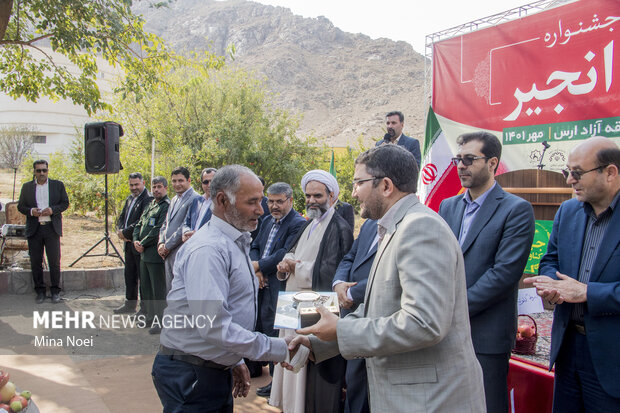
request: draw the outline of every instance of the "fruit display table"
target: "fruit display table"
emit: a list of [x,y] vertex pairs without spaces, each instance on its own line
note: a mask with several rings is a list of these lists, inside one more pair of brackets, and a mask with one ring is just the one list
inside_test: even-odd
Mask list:
[[518,355],[513,355],[510,362],[508,381],[508,388],[510,400],[510,413],[551,413],[552,407],[554,373],[548,370],[549,360],[551,323],[553,315],[552,311],[548,310],[543,313],[532,315],[538,325],[538,337],[535,354],[530,356]]

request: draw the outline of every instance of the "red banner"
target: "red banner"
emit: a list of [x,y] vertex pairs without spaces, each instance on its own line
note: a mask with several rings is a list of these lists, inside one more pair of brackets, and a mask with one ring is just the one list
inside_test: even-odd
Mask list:
[[620,116],[620,0],[583,0],[538,13],[524,18],[435,43],[433,53],[433,108],[437,114],[456,122],[478,128],[497,131],[527,125],[548,124]]

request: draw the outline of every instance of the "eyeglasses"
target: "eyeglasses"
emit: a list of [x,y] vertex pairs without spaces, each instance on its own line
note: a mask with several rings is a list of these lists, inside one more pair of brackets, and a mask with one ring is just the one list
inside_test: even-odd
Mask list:
[[290,197],[288,197],[283,200],[272,200],[268,199],[267,202],[268,205],[274,205],[274,204],[279,206],[283,206]]
[[461,161],[462,162],[464,166],[468,166],[472,165],[475,160],[480,159],[490,159],[489,157],[485,156],[480,156],[466,155],[462,157],[457,157],[451,158],[451,163],[452,161],[453,165],[458,167],[459,161]]
[[355,188],[359,187],[361,183],[373,180],[382,179],[385,177],[370,177],[372,178],[357,179],[352,181],[353,188]]
[[47,173],[48,171],[48,169],[47,168],[44,168],[40,169],[35,169],[35,172],[38,173]]
[[210,185],[211,180],[204,180],[203,179],[202,184],[206,185]]
[[564,169],[561,171],[566,180],[567,178],[568,180],[569,175],[578,182],[582,177],[586,173],[606,168],[610,164],[605,164],[607,165],[601,165],[592,169],[585,171],[582,172],[577,170],[572,170]]

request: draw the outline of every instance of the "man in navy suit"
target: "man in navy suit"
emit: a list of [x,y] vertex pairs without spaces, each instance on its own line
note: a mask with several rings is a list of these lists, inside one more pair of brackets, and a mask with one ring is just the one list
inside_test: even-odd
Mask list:
[[200,177],[201,185],[203,192],[203,196],[195,197],[188,209],[182,232],[182,242],[186,241],[211,218],[212,214],[211,207],[210,188],[210,184],[217,170],[214,168],[206,168],[202,170]]
[[[278,181],[267,188],[267,203],[271,216],[264,219],[258,234],[251,244],[250,255],[255,273],[259,279],[258,306],[258,317],[256,330],[272,337],[277,337],[279,333],[273,328],[279,291],[283,291],[285,284],[277,279],[277,265],[291,247],[297,233],[306,221],[293,207],[293,191],[289,184]],[[271,384],[257,390],[257,394],[264,396],[270,396]],[[269,370],[272,374],[272,364]]]
[[574,147],[568,157],[567,168],[563,171],[567,182],[575,190],[575,198],[563,202],[556,214],[546,254],[540,262],[539,276],[529,278],[524,282],[533,284],[543,298],[555,304],[550,355],[550,368],[555,364],[553,413],[590,412],[620,412],[620,353],[617,348],[620,341],[620,181],[620,148],[609,138],[593,137]]
[[383,140],[377,141],[376,146],[388,143],[397,144],[403,147],[413,154],[419,168],[420,168],[421,158],[421,154],[420,145],[418,140],[405,135],[402,132],[404,125],[404,116],[402,112],[398,111],[391,111],[386,116],[386,122],[387,132]]
[[61,251],[60,238],[62,234],[62,213],[69,207],[69,200],[63,182],[47,178],[49,169],[47,160],[38,160],[33,163],[34,175],[35,179],[26,183],[22,186],[17,208],[20,212],[26,216],[26,235],[28,242],[30,261],[36,295],[36,302],[39,304],[43,302],[46,296],[46,287],[43,277],[43,253],[45,248],[49,268],[51,285],[50,290],[52,303],[60,302],[60,256]]
[[[360,232],[351,249],[344,257],[337,269],[334,277],[333,290],[338,293],[338,298],[341,308],[341,318],[356,310],[359,304],[363,303],[368,278],[378,245],[377,220],[367,219],[361,227]],[[364,359],[353,359],[347,361],[345,381],[347,388],[345,406],[345,413],[370,413],[367,390],[368,386],[367,380],[366,364]],[[368,218],[363,209],[362,218]]]
[[518,284],[528,259],[535,230],[533,208],[527,201],[506,192],[493,179],[501,158],[501,144],[497,137],[487,132],[476,132],[462,135],[457,138],[458,152],[453,162],[457,168],[462,187],[467,188],[466,193],[444,200],[441,205],[439,213],[449,225],[461,245],[465,263],[468,305],[473,344],[477,359],[482,366],[487,409],[489,413],[507,413],[509,409],[507,382],[510,354],[516,337]]

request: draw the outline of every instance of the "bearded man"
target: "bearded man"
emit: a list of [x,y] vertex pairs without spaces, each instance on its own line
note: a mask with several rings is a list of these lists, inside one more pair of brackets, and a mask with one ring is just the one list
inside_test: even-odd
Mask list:
[[180,247],[175,262],[171,291],[168,295],[164,319],[175,321],[163,326],[160,339],[160,350],[153,363],[152,378],[165,412],[233,412],[233,396],[247,396],[251,384],[248,370],[243,361],[244,357],[252,360],[280,362],[288,359],[287,342],[281,338],[273,338],[253,331],[257,321],[257,297],[258,285],[249,256],[250,232],[255,229],[262,214],[263,185],[252,171],[240,165],[230,165],[217,170],[209,188],[213,205],[211,219]]
[[[339,194],[339,188],[336,180],[330,173],[320,170],[312,170],[304,175],[300,183],[306,198],[306,214],[310,221],[300,230],[292,248],[278,265],[278,278],[282,281],[287,280],[287,291],[311,290],[316,291],[331,291],[335,272],[341,260],[350,249],[353,243],[352,229],[344,218],[334,210],[333,205]],[[283,370],[281,366],[276,366],[272,383],[270,404],[281,407],[286,412],[306,413],[339,411],[345,366],[343,357],[337,356],[318,364],[311,363],[296,375]],[[280,337],[293,334],[293,330],[281,330]]]

